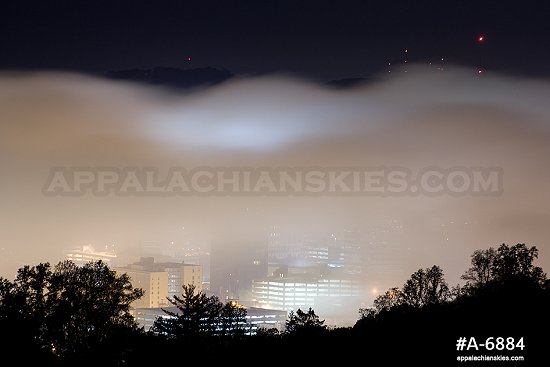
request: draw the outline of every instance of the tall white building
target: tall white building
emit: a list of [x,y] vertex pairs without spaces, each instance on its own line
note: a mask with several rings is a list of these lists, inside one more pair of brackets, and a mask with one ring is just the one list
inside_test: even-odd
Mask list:
[[153,257],[140,258],[140,261],[127,265],[126,269],[139,270],[153,272],[165,272],[167,275],[167,281],[168,297],[181,294],[183,285],[193,285],[197,293],[202,292],[202,286],[203,274],[201,265],[172,262],[164,262],[156,263]]
[[130,305],[135,308],[154,308],[163,307],[168,305],[167,296],[168,298],[168,273],[163,271],[151,271],[126,268],[117,268],[116,271],[119,275],[125,273],[129,276],[133,288],[141,288],[144,292],[144,296],[134,302]]
[[193,264],[169,263],[162,263],[157,265],[168,273],[168,295],[171,299],[175,295],[181,295],[183,285],[190,285],[194,286],[197,293],[203,291],[203,285],[202,278],[203,280],[202,266]]

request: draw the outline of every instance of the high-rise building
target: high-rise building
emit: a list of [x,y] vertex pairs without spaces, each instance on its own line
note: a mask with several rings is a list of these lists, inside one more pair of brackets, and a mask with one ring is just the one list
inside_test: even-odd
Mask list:
[[265,240],[259,240],[258,242],[252,241],[231,241],[223,242],[221,241],[213,242],[211,248],[211,264],[210,271],[211,277],[210,292],[219,297],[222,301],[226,301],[230,299],[238,299],[241,301],[247,301],[251,299],[251,292],[253,279],[266,277],[267,273],[267,244]]
[[300,267],[310,267],[318,265],[326,265],[330,268],[334,269],[338,269],[347,274],[361,274],[364,269],[364,263],[363,250],[365,242],[364,237],[359,232],[348,230],[344,230],[342,234],[332,233],[325,235],[308,236],[304,235],[297,236],[282,232],[280,227],[274,226],[269,238],[268,255],[270,270],[267,274],[272,274],[274,270],[281,266]]
[[381,217],[377,219],[370,220],[368,225],[364,227],[365,239],[365,246],[363,250],[364,262],[366,271],[365,276],[368,283],[381,290],[387,289],[400,284],[406,279],[405,262],[407,254],[404,247],[403,236],[403,226],[401,221],[395,218],[385,217]]
[[182,286],[186,285],[190,285],[194,286],[197,293],[202,292],[203,288],[202,278],[203,278],[201,265],[189,264],[167,263],[160,263],[160,267],[164,268],[168,275],[168,292],[170,299],[175,295],[180,295],[182,291]]
[[365,239],[361,232],[345,229],[338,235],[334,233],[330,235],[329,256],[328,266],[331,268],[338,269],[347,274],[362,275],[364,274],[365,268],[363,250],[365,246]]
[[116,273],[121,274],[127,273],[130,279],[133,288],[141,288],[144,292],[143,297],[133,302],[131,306],[135,308],[154,308],[163,307],[168,305],[167,296],[168,298],[168,273],[164,271],[153,271],[125,268],[117,268]]
[[283,232],[280,226],[276,225],[270,227],[267,238],[268,238],[268,260],[270,264],[290,261],[291,259],[300,257],[303,252],[303,235],[300,233],[291,233]]
[[167,275],[167,281],[168,297],[172,298],[172,296],[181,294],[183,285],[190,285],[194,286],[197,293],[202,291],[202,283],[203,277],[201,265],[172,262],[164,262],[156,263],[153,257],[145,257],[134,263],[127,266],[128,269],[155,272],[165,272]]
[[202,276],[202,290],[209,290],[210,278],[210,252],[209,248],[198,246],[193,247],[189,246],[189,247],[184,248],[183,257],[182,255],[181,260],[186,264],[193,264],[201,266]]

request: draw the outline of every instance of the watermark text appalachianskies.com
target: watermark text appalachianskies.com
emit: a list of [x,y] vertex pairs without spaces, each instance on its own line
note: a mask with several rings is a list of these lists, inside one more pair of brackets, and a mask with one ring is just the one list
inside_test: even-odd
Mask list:
[[112,195],[121,196],[187,196],[200,195],[223,196],[279,196],[283,195],[320,196],[392,196],[417,195],[440,196],[444,195],[459,196],[497,196],[503,193],[503,170],[498,167],[442,167],[430,166],[414,171],[405,167],[386,166],[374,167],[315,167],[195,167],[190,169],[183,167],[174,167],[164,170],[151,167],[55,167],[51,169],[42,190],[45,195],[52,196]]

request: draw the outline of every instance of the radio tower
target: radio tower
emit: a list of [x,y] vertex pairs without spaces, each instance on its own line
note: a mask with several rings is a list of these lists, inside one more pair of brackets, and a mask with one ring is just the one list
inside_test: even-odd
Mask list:
[[481,34],[477,36],[477,42],[479,49],[478,54],[479,52],[479,59],[478,63],[477,72],[478,74],[482,74],[485,70],[485,67],[483,61],[483,51],[482,53],[483,48],[482,47],[486,40],[486,36],[482,34]]

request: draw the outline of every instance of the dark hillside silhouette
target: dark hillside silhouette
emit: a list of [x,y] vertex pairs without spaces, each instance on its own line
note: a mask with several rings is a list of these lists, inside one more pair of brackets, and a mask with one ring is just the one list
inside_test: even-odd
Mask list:
[[[520,244],[509,246],[504,244],[499,247],[474,251],[470,266],[463,275],[464,285],[449,288],[442,269],[437,265],[414,272],[401,288],[395,286],[379,296],[371,308],[359,310],[359,318],[353,327],[328,328],[313,310],[291,312],[284,331],[261,329],[252,336],[245,320],[246,312],[229,301],[226,305],[215,297],[209,297],[190,286],[183,286],[182,295],[170,299],[177,312],[166,311],[167,317],[158,319],[152,331],[146,332],[138,328],[128,312],[130,303],[142,295],[141,290],[132,288],[126,275],[118,276],[102,262],[90,263],[80,268],[70,262],[61,262],[52,269],[49,264],[21,268],[15,281],[0,279],[0,325],[3,331],[0,346],[3,352],[25,356],[25,361],[48,365],[69,365],[134,366],[185,363],[233,363],[237,361],[268,361],[283,365],[325,365],[329,364],[348,365],[358,360],[365,365],[407,365],[440,366],[461,365],[456,359],[457,355],[522,355],[526,361],[505,365],[540,366],[547,362],[548,337],[546,332],[550,321],[550,286],[542,268],[533,265],[539,253],[536,248]],[[524,338],[525,350],[503,351],[456,352],[456,342],[459,337],[476,337],[479,344],[489,337]]]

